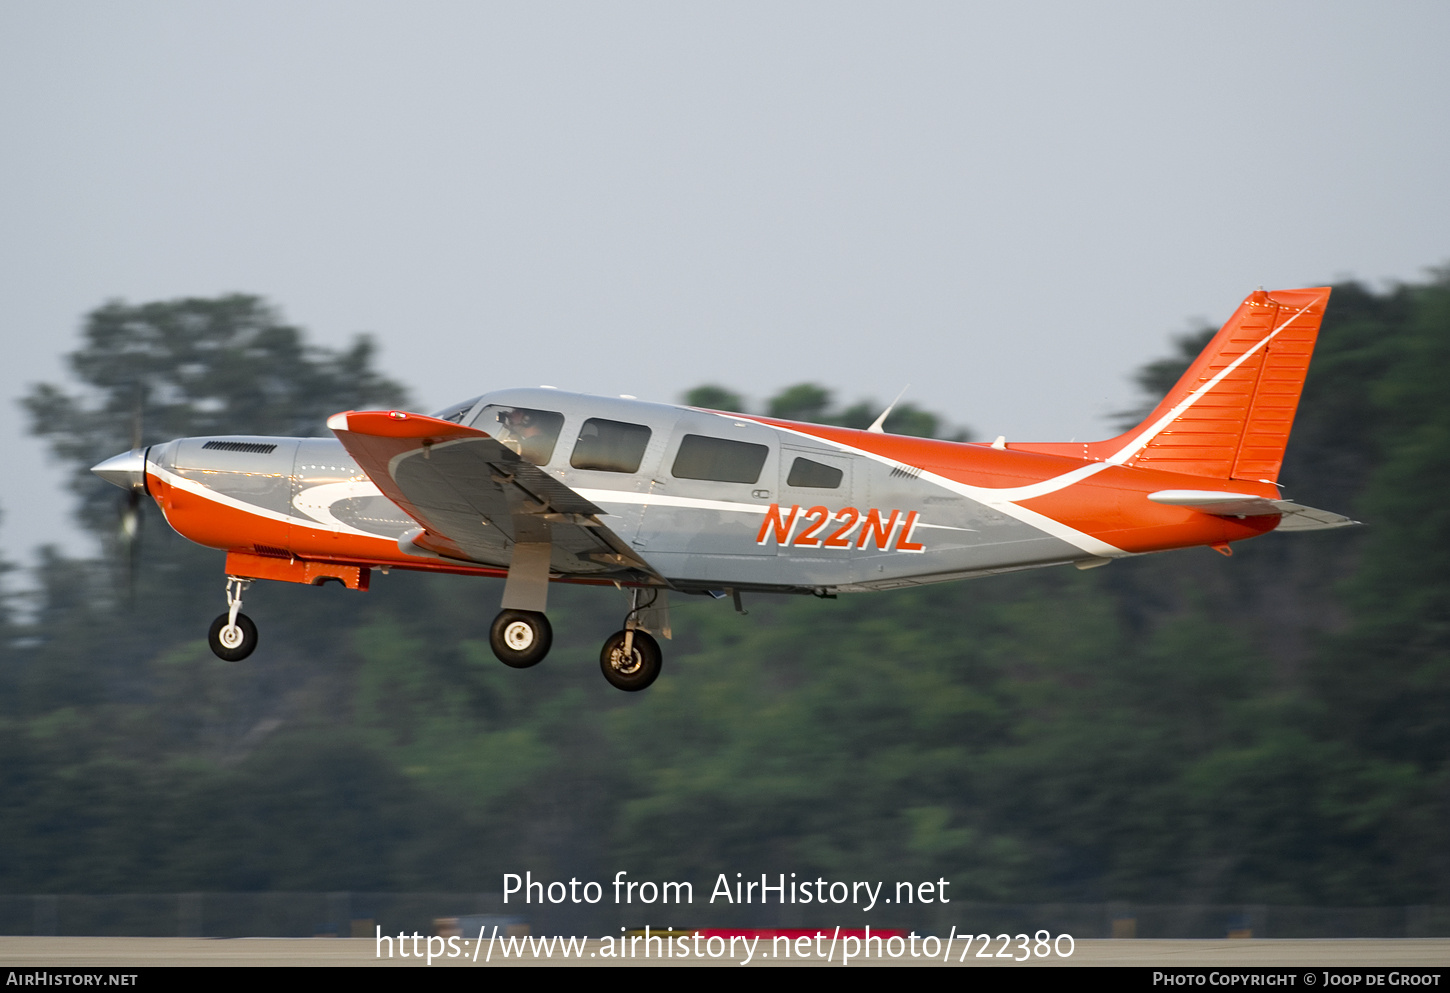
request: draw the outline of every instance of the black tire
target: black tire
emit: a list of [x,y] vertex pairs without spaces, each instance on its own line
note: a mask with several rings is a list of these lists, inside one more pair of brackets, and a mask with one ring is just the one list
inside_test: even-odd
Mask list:
[[542,612],[512,610],[503,610],[498,614],[490,629],[490,645],[497,658],[506,665],[515,668],[528,668],[542,661],[550,649],[552,642],[552,628],[547,618]]
[[256,648],[259,639],[257,627],[246,614],[237,613],[235,629],[229,629],[229,613],[223,613],[212,622],[208,634],[208,644],[215,655],[222,660],[230,662],[241,661],[250,655]]
[[649,634],[641,630],[635,630],[633,637],[631,658],[626,659],[624,652],[625,632],[620,630],[605,641],[601,654],[601,669],[606,680],[619,689],[630,692],[640,691],[651,685],[660,674],[662,663],[662,653],[657,641]]

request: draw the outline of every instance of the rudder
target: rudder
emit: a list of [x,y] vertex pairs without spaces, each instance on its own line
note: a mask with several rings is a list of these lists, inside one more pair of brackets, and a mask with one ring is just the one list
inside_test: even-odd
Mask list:
[[1276,481],[1331,288],[1327,287],[1267,292],[1260,290],[1249,296],[1199,355],[1165,398],[1141,424],[1115,439],[1088,445],[1090,456],[1114,463],[1226,479]]

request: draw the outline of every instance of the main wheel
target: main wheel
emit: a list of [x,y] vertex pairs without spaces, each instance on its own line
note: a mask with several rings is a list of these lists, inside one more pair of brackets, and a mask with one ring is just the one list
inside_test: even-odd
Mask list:
[[624,649],[626,632],[620,630],[605,641],[601,654],[601,667],[604,677],[616,688],[632,692],[645,689],[653,683],[660,673],[662,662],[662,653],[656,640],[643,630],[635,630],[633,635],[632,650],[627,657]]
[[208,634],[208,643],[216,656],[228,662],[239,661],[249,656],[258,645],[258,630],[253,621],[244,614],[238,612],[235,625],[229,623],[229,613],[223,613],[212,622]]
[[527,668],[543,660],[551,647],[552,639],[551,625],[543,613],[531,611],[503,610],[497,616],[490,630],[490,645],[497,658],[505,664],[514,668]]

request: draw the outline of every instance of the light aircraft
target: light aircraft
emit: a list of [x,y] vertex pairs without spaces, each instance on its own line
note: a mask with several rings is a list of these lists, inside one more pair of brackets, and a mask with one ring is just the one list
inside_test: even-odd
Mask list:
[[337,439],[243,436],[183,438],[117,455],[92,470],[113,483],[154,498],[173,528],[195,542],[225,551],[227,610],[210,625],[209,644],[220,658],[240,661],[258,644],[257,626],[240,611],[244,589],[258,578],[367,590],[373,570],[407,569],[504,578],[501,609],[491,628],[491,649],[509,667],[531,667],[547,655],[553,634],[545,613],[550,581],[613,585],[630,594],[623,627],[604,642],[600,665],[610,684],[633,692],[653,683],[662,665],[656,634],[669,637],[668,592],[730,597],[739,611],[742,592],[834,595],[912,586],[1054,565],[1093,568],[1127,556],[1205,545],[1230,555],[1230,543],[1275,530],[1314,530],[1355,522],[1281,499],[1276,479],[1330,289],[1312,288],[1250,294],[1148,418],[1119,437],[1091,443],[959,443],[885,434],[878,421],[865,431],[540,388],[486,393],[430,416],[400,410],[339,412],[326,422]]

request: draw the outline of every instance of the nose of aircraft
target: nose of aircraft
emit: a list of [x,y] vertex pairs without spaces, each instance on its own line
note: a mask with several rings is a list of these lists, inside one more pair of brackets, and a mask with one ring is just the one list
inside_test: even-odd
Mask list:
[[107,481],[124,489],[133,489],[144,485],[146,448],[137,448],[123,454],[112,457],[92,467],[91,471]]

